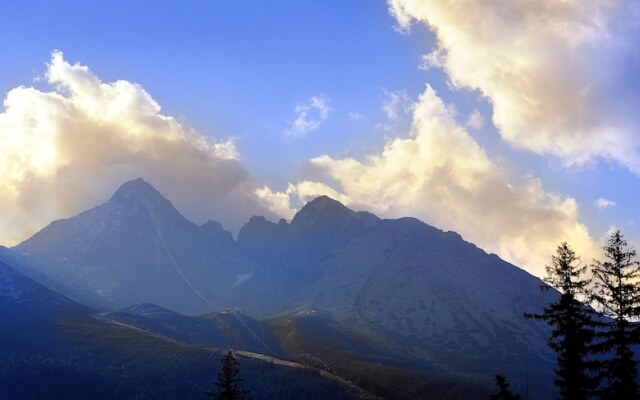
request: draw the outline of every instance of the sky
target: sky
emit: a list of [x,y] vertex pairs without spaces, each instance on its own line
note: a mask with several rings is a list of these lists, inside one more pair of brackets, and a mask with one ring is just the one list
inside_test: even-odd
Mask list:
[[640,245],[640,94],[640,6],[634,1],[469,0],[291,1],[220,0],[183,2],[141,1],[84,2],[6,1],[0,13],[0,92],[4,100],[0,112],[0,244],[15,245],[55,219],[67,218],[107,200],[119,185],[138,176],[146,179],[168,197],[185,216],[198,223],[216,219],[234,233],[253,215],[290,219],[308,201],[324,193],[357,210],[369,210],[387,219],[411,215],[441,229],[457,231],[467,240],[539,276],[559,242],[568,241],[587,262],[600,255],[599,248],[611,229],[621,229],[632,245]]

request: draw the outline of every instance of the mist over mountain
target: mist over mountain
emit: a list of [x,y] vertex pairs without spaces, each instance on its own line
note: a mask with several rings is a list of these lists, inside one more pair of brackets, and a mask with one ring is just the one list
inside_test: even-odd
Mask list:
[[[187,220],[147,182],[139,179],[124,184],[106,203],[68,219],[56,221],[10,251],[23,258],[18,268],[31,277],[47,280],[66,295],[107,311],[149,303],[191,315],[236,308],[257,319],[287,316],[292,321],[317,313],[351,337],[356,337],[376,351],[422,368],[467,376],[487,376],[509,370],[515,385],[529,383],[548,388],[552,381],[554,358],[545,345],[548,331],[545,325],[523,319],[523,313],[541,309],[556,297],[555,291],[540,292],[541,280],[462,239],[458,234],[439,230],[411,217],[385,221],[370,213],[353,211],[325,195],[306,204],[289,223],[281,219],[277,224],[256,215],[242,227],[236,240],[214,220],[199,226]],[[159,332],[164,328],[138,314],[136,325],[152,324]]]

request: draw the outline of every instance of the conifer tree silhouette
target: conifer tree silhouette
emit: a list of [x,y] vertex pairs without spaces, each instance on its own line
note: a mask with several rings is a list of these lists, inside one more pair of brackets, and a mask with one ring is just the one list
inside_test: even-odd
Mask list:
[[607,386],[603,394],[603,398],[632,400],[639,399],[637,385],[637,368],[632,348],[634,344],[640,343],[640,336],[636,320],[640,315],[640,265],[636,257],[636,251],[628,248],[627,243],[619,230],[611,235],[604,249],[605,261],[594,260],[593,269],[595,284],[593,298],[600,306],[601,312],[612,320],[600,334],[600,351],[612,356],[604,362],[604,374],[607,381]]
[[506,380],[506,378],[502,375],[495,375],[495,383],[499,390],[497,394],[491,396],[488,400],[521,400],[520,396],[512,393],[509,389],[509,385]]
[[215,385],[217,388],[217,393],[208,392],[207,394],[216,400],[250,400],[249,391],[239,389],[238,384],[243,382],[243,379],[239,377],[239,363],[233,355],[232,351],[228,351],[221,361],[221,370],[218,374],[218,379]]
[[556,352],[558,366],[556,370],[556,379],[554,383],[560,391],[561,399],[574,400],[587,400],[596,389],[599,383],[599,378],[597,374],[599,363],[589,358],[592,352],[598,324],[595,320],[595,313],[593,309],[583,304],[576,296],[583,295],[588,299],[588,287],[590,280],[580,278],[586,271],[586,266],[580,266],[579,258],[566,242],[558,246],[556,253],[552,258],[551,264],[547,266],[547,277],[543,279],[546,284],[543,289],[555,288],[560,291],[560,296],[557,301],[545,308],[541,314],[525,314],[525,317],[544,321],[553,329],[547,344]]

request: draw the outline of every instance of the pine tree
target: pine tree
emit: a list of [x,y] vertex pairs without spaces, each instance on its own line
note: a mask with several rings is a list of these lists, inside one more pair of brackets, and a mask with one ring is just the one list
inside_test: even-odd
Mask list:
[[631,321],[640,316],[640,287],[638,283],[640,276],[640,265],[637,260],[635,251],[628,248],[627,243],[620,231],[616,231],[610,237],[604,249],[605,262],[594,260],[593,271],[595,282],[594,300],[599,304],[603,314],[612,319],[601,334],[601,351],[611,354],[612,358],[605,362],[605,374],[608,384],[604,394],[604,398],[617,399],[638,399],[637,379],[637,368],[632,349],[633,344],[640,343],[640,339],[637,324]]
[[249,391],[238,389],[238,384],[243,382],[243,379],[239,377],[239,363],[230,350],[223,358],[221,362],[221,370],[218,374],[218,380],[216,384],[217,389],[217,393],[208,392],[207,394],[217,400],[242,400],[249,399]]
[[526,317],[545,321],[552,329],[551,336],[548,340],[548,346],[557,353],[557,364],[555,385],[559,388],[562,399],[579,400],[586,400],[597,387],[600,380],[594,372],[599,364],[588,359],[592,349],[592,344],[596,336],[594,316],[594,311],[579,300],[578,296],[587,294],[587,290],[590,280],[580,278],[586,271],[586,266],[580,266],[579,258],[566,242],[558,246],[556,255],[552,256],[552,263],[546,266],[547,276],[544,280],[546,284],[543,289],[555,288],[561,292],[559,299],[545,308],[541,314],[525,314]]
[[509,385],[506,380],[506,378],[502,375],[495,375],[495,383],[499,390],[497,394],[491,396],[488,400],[519,400],[521,399],[519,395],[514,395],[509,389]]

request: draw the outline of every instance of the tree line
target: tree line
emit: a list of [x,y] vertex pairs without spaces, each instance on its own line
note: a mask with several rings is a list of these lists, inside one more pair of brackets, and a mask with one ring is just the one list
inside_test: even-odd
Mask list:
[[[587,278],[588,266],[580,262],[580,258],[566,242],[559,245],[546,268],[547,275],[543,280],[543,290],[556,289],[561,293],[558,299],[538,313],[526,313],[525,317],[547,323],[551,328],[551,334],[547,342],[550,348],[556,353],[557,363],[555,384],[559,391],[560,399],[575,400],[600,399],[605,400],[638,400],[637,364],[632,347],[640,342],[640,264],[636,254],[618,230],[611,234],[603,248],[603,260],[593,260],[590,266],[591,275]],[[498,375],[495,382],[500,391],[490,399],[521,399],[511,392],[504,376]]]

